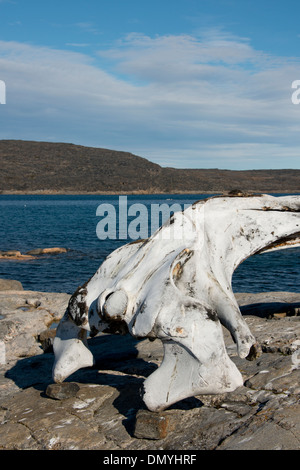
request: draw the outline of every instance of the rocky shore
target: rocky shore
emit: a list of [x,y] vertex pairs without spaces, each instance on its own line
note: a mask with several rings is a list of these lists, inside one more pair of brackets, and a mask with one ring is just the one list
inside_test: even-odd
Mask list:
[[68,251],[66,248],[60,247],[53,247],[49,248],[39,248],[31,250],[30,250],[24,254],[17,250],[0,251],[0,259],[17,261],[28,260],[34,259],[42,255],[56,255],[58,254],[65,253]]
[[257,360],[249,361],[238,358],[235,346],[228,332],[224,330],[225,341],[229,354],[243,375],[244,385],[234,392],[222,395],[193,397],[176,404],[161,413],[148,412],[140,399],[139,392],[145,378],[158,367],[162,358],[162,346],[159,340],[152,342],[146,339],[138,341],[128,335],[120,336],[101,334],[89,339],[89,345],[96,359],[96,366],[75,372],[63,385],[54,385],[51,376],[53,360],[52,343],[57,323],[64,313],[69,298],[68,294],[24,291],[17,281],[0,283],[0,369],[0,449],[52,450],[93,449],[111,451],[148,450],[295,450],[300,448],[300,408],[299,404],[300,384],[300,293],[274,292],[255,294],[240,293],[236,295],[247,323],[261,345],[263,353]]

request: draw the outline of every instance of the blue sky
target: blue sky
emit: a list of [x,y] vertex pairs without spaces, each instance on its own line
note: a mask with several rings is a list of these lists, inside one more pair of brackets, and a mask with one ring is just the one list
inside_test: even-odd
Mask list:
[[300,29],[299,22],[300,6],[297,1],[243,0],[162,0],[143,1],[129,0],[68,1],[0,0],[0,79],[6,84],[6,105],[0,105],[0,139],[15,139],[64,142],[129,151],[164,166],[183,168],[223,168],[227,169],[300,168],[300,106],[292,102],[292,82],[300,79]]

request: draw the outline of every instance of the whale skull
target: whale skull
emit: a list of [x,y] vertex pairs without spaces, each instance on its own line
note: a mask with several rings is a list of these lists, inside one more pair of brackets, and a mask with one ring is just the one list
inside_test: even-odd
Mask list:
[[164,357],[161,366],[145,380],[143,387],[143,399],[149,410],[156,411],[161,410],[186,397],[204,394],[213,394],[232,391],[243,384],[241,374],[226,352],[222,329],[222,325],[228,329],[236,343],[239,356],[245,359],[256,347],[256,341],[241,314],[231,286],[233,271],[249,256],[267,251],[300,246],[300,196],[286,196],[254,195],[244,197],[218,196],[197,202],[181,212],[177,212],[147,240],[141,240],[124,245],[110,254],[90,280],[76,291],[70,299],[68,307],[58,327],[54,343],[54,353],[53,380],[60,383],[78,369],[93,365],[93,356],[87,346],[87,332],[98,333],[109,326],[119,331],[125,328],[133,336],[139,338],[160,338],[164,347]]

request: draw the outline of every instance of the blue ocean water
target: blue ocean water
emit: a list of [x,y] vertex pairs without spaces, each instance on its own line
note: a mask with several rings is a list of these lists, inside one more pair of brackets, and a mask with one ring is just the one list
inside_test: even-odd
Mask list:
[[[99,240],[96,230],[101,217],[97,216],[97,208],[104,204],[114,205],[117,214],[120,200],[118,196],[72,195],[0,195],[0,250],[18,250],[24,253],[34,248],[63,247],[68,249],[67,253],[56,255],[44,255],[36,259],[24,261],[0,260],[0,278],[20,280],[26,290],[33,290],[49,292],[63,292],[72,293],[93,275],[107,255],[120,246],[132,240],[128,238],[120,239],[117,231],[117,239]],[[300,283],[300,248],[289,248],[291,249],[253,256],[240,265],[233,276],[233,291],[238,292],[286,291],[298,292]],[[127,196],[128,207],[134,204],[140,204],[147,207],[151,215],[150,207],[154,204],[179,204],[183,206],[208,197],[199,193],[189,195],[133,195]],[[136,214],[128,217],[128,223],[136,219]],[[149,236],[151,223],[149,219]]]

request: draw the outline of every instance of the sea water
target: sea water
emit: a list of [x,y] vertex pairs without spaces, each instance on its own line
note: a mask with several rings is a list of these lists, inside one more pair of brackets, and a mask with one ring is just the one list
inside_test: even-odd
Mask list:
[[[36,248],[63,247],[69,250],[65,253],[54,255],[43,255],[27,261],[0,260],[0,278],[19,280],[23,285],[24,289],[49,292],[66,292],[71,294],[94,274],[107,255],[120,246],[133,240],[117,232],[116,238],[98,239],[97,226],[100,220],[96,210],[103,204],[113,205],[118,210],[119,196],[73,195],[0,195],[0,250],[18,250],[23,253]],[[298,292],[300,284],[300,247],[253,256],[242,263],[233,275],[233,291],[238,292],[286,291]],[[180,204],[182,207],[209,196],[201,194],[192,194],[188,195],[127,195],[127,206],[138,204],[150,210],[152,204]],[[128,216],[128,224],[134,219]]]

